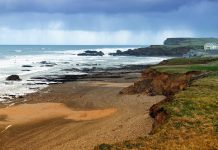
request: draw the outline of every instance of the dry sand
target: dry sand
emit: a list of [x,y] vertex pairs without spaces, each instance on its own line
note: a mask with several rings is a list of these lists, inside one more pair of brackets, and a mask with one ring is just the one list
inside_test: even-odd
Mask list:
[[65,119],[68,119],[76,121],[84,121],[93,120],[105,117],[110,115],[111,114],[116,112],[116,109],[112,108],[101,110],[80,111],[74,111],[67,107],[63,104],[59,103],[39,103],[37,104],[23,104],[16,106],[4,108],[0,109],[0,116],[7,116],[4,120],[0,120],[0,124],[9,126],[16,125],[20,125],[24,124],[40,122],[41,121],[48,120],[61,117]]
[[18,103],[10,107],[0,109],[0,149],[5,150],[51,150],[58,150],[62,149],[67,150],[86,150],[93,149],[95,145],[102,143],[113,143],[125,140],[130,140],[142,136],[144,136],[150,132],[152,124],[152,120],[149,116],[148,111],[151,106],[164,98],[163,96],[149,97],[145,95],[119,95],[119,92],[122,88],[130,85],[130,83],[119,83],[118,79],[116,82],[92,81],[81,81],[50,86],[50,87],[39,92],[29,95],[22,99],[17,100]]

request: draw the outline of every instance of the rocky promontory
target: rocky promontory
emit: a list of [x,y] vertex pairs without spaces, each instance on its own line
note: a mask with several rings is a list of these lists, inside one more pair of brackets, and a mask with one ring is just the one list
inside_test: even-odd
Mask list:
[[117,56],[143,56],[141,57],[148,56],[166,56],[179,57],[183,56],[183,55],[188,53],[190,50],[202,48],[201,46],[175,46],[157,45],[150,45],[152,46],[142,48],[134,49],[130,49],[126,51],[122,51],[118,50],[117,51],[116,53],[111,53],[108,55]]
[[197,52],[204,49],[204,45],[207,43],[216,43],[218,42],[218,38],[167,38],[163,43],[163,45],[152,45],[148,47],[139,48],[135,49],[130,49],[126,51],[122,51],[118,50],[114,53],[110,53],[110,55],[115,56],[164,56],[181,57],[187,54],[188,54],[191,50],[194,54],[197,49]]

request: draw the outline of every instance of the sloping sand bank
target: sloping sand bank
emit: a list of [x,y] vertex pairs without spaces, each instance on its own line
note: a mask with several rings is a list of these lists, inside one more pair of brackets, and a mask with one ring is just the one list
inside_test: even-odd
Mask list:
[[45,120],[48,120],[61,117],[65,119],[68,119],[76,121],[82,121],[93,120],[105,117],[115,112],[117,110],[113,108],[112,108],[101,110],[81,111],[74,111],[63,104],[59,103],[39,103],[37,104],[22,104],[17,106],[0,109],[0,118],[5,118],[1,120],[0,119],[0,124],[6,124],[13,125],[29,123],[33,123]]

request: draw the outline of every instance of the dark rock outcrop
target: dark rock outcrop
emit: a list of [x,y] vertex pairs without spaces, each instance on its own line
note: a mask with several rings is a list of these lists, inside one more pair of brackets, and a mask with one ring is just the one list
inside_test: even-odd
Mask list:
[[[97,67],[87,68],[76,69],[78,68],[65,69],[61,70],[67,72],[66,76],[64,73],[62,75],[58,74],[54,75],[48,75],[33,77],[29,80],[27,81],[35,81],[37,85],[38,84],[46,84],[61,83],[75,81],[80,80],[78,81],[89,80],[93,81],[100,80],[104,80],[108,78],[121,78],[126,76],[126,74],[134,74],[132,79],[136,79],[135,74],[139,75],[147,66],[148,65],[129,65],[125,66],[121,66],[116,68],[112,67],[113,68],[103,68]],[[85,74],[83,74],[75,75],[74,72],[80,72]],[[128,80],[131,80],[131,77],[129,77]],[[37,81],[42,81],[42,83],[40,82]],[[72,73],[72,74],[69,73],[73,72]]]
[[41,63],[40,61],[41,67],[52,67],[58,64],[50,62],[44,61],[42,61]]
[[46,82],[62,83],[68,82],[75,81],[79,79],[81,79],[87,76],[88,75],[50,75],[52,76],[47,75],[47,76],[36,77],[32,77],[31,80],[28,81],[40,80]]
[[99,51],[92,51],[88,50],[83,53],[78,54],[78,56],[102,56],[105,54],[101,51],[97,52]]
[[27,72],[32,70],[26,69],[25,69],[21,71]]
[[30,68],[34,66],[28,65],[23,65],[22,67],[26,68]]
[[75,72],[81,72],[81,70],[76,68],[71,68],[69,69],[63,69],[62,71]]
[[9,76],[5,79],[8,81],[21,81],[20,77],[17,75],[12,75],[10,76]]

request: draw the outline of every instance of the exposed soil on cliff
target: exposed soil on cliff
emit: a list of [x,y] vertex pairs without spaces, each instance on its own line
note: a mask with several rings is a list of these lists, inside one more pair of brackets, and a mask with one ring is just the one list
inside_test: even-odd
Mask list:
[[202,72],[200,72],[194,71],[183,74],[172,74],[161,72],[151,69],[148,69],[143,72],[142,73],[141,80],[134,83],[135,84],[127,88],[125,88],[119,93],[124,94],[135,94],[144,93],[151,96],[158,95],[171,96],[178,92],[182,90],[184,90],[190,85],[191,81],[203,75]]

